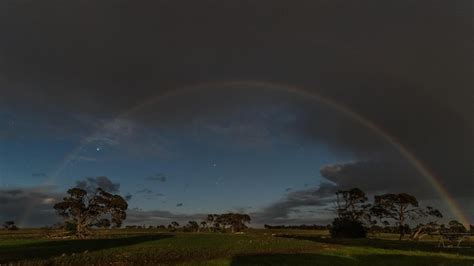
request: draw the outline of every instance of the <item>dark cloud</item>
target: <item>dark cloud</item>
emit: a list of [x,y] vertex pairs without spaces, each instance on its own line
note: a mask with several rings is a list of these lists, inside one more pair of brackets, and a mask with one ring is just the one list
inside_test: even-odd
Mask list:
[[[412,194],[421,199],[435,199],[441,197],[434,189],[427,178],[433,178],[423,176],[408,162],[403,163],[378,161],[360,161],[356,162],[328,165],[324,167],[320,170],[322,176],[328,180],[335,183],[339,189],[348,189],[357,187],[371,194],[388,192],[395,193],[399,193],[403,192]],[[457,187],[455,196],[459,198],[471,195],[470,187]]]
[[[349,163],[330,165],[326,166],[321,169],[321,175],[330,181],[335,183],[337,189],[345,190],[356,187],[361,189],[367,193],[370,197],[376,194],[391,193],[408,193],[415,196],[422,204],[435,206],[441,210],[445,215],[445,219],[457,218],[452,216],[450,206],[447,206],[445,195],[441,195],[435,189],[431,183],[434,182],[439,182],[442,187],[446,188],[448,186],[435,176],[427,178],[433,178],[436,180],[429,180],[425,177],[421,176],[409,163],[400,163],[376,161],[362,161]],[[472,207],[474,200],[472,196],[472,187],[459,185],[454,188],[450,188],[457,193],[450,195],[459,205],[469,219],[473,219],[474,217],[469,211]],[[450,185],[456,185],[455,181],[446,183]]]
[[133,195],[129,194],[126,194],[125,196],[125,200],[128,201],[130,201],[132,199]]
[[59,220],[53,209],[54,203],[61,200],[63,196],[61,193],[56,192],[55,187],[49,186],[40,186],[36,187],[26,187],[10,189],[0,189],[0,221],[11,220],[15,221],[20,227],[25,226],[25,227],[51,225]]
[[[253,220],[258,224],[290,224],[317,223],[324,224],[330,221],[334,216],[335,193],[339,190],[346,190],[354,188],[359,188],[366,192],[370,200],[374,195],[388,193],[410,193],[418,198],[422,206],[435,206],[443,212],[446,220],[455,219],[452,215],[450,207],[446,205],[445,198],[442,198],[426,179],[407,162],[401,163],[378,161],[359,161],[355,162],[345,163],[324,166],[320,171],[322,176],[331,183],[323,183],[318,187],[291,191],[282,199],[265,207],[260,211],[252,212]],[[465,188],[458,188],[455,198],[464,210],[469,210],[474,202],[470,186]],[[465,212],[469,219],[474,219],[470,213]]]
[[178,203],[177,202],[176,207],[182,207],[183,205],[183,203]]
[[[334,201],[334,197],[337,187],[331,184],[322,183],[319,187],[293,191],[284,196],[284,198],[268,206],[264,207],[261,211],[258,211],[251,213],[254,222],[258,224],[271,223],[291,224],[298,223],[312,219],[312,223],[319,221],[325,221],[328,219],[327,215],[323,215],[327,212],[326,208]],[[307,214],[303,219],[295,217],[294,213],[298,213],[300,208],[304,208],[306,207],[310,207],[314,209],[319,209],[319,217],[313,217],[309,218]]]
[[96,191],[97,188],[101,188],[106,191],[108,192],[115,193],[119,192],[120,187],[120,183],[113,183],[108,177],[104,176],[94,177],[96,178],[88,177],[83,180],[77,181],[76,182],[76,187],[84,189],[91,192]]
[[[340,172],[326,168],[325,175],[341,187],[367,182],[366,188],[372,191],[391,185],[393,189],[408,190],[420,186],[419,195],[430,196],[429,186],[384,138],[336,111],[296,99],[288,94],[266,93],[258,86],[243,87],[219,86],[164,101],[128,118],[114,119],[116,115],[156,96],[186,85],[212,81],[239,80],[257,80],[298,86],[309,92],[321,95],[363,116],[404,146],[435,173],[448,191],[455,195],[466,195],[468,189],[473,187],[474,159],[474,95],[472,73],[472,4],[470,0],[450,1],[370,1],[348,3],[342,0],[289,2],[281,0],[247,1],[154,1],[146,3],[107,0],[99,3],[83,1],[66,1],[59,4],[55,1],[4,1],[0,3],[0,34],[6,41],[0,43],[0,107],[16,114],[1,119],[22,122],[18,117],[36,120],[0,128],[0,139],[21,138],[25,135],[86,138],[86,142],[114,147],[126,141],[128,150],[140,154],[156,152],[168,159],[176,156],[171,142],[162,132],[163,128],[177,127],[184,132],[183,127],[231,136],[240,144],[268,147],[268,131],[288,132],[307,141],[325,143],[334,152],[351,154],[359,159],[378,162],[345,165]],[[234,110],[247,109],[252,115],[286,104],[271,120],[285,112],[299,117],[283,121],[282,128],[269,129],[258,120],[253,120]],[[234,124],[222,122],[222,118],[238,121]],[[156,125],[160,120],[160,130],[148,128]],[[342,175],[358,177],[343,180]]]
[[161,173],[157,174],[156,174],[152,176],[147,177],[146,180],[153,181],[166,182],[167,180],[167,176]]
[[47,175],[44,173],[32,173],[32,177],[44,177]]

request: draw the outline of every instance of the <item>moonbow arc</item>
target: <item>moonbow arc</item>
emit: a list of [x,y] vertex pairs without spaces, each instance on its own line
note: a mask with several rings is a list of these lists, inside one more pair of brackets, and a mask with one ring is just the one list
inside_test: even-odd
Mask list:
[[[440,178],[431,171],[407,148],[400,143],[397,139],[371,121],[343,105],[336,102],[330,99],[298,87],[284,84],[261,81],[256,81],[249,80],[245,81],[206,82],[174,89],[157,95],[121,113],[117,118],[125,118],[134,114],[145,108],[171,97],[175,97],[200,90],[218,87],[234,87],[239,86],[246,87],[261,88],[269,90],[282,91],[298,95],[325,105],[353,120],[359,123],[380,136],[394,147],[403,157],[407,159],[426,180],[430,183],[433,188],[447,204],[453,216],[465,225],[469,225],[469,221],[456,200],[444,187]],[[95,135],[100,133],[101,129],[86,138],[63,159],[50,177],[45,182],[47,185],[53,183],[56,178],[79,154],[83,146],[87,144],[86,139],[89,139]],[[25,210],[25,218],[30,210]]]

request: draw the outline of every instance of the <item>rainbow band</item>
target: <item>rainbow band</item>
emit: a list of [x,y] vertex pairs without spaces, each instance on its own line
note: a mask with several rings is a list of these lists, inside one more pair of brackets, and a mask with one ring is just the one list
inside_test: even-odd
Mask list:
[[[267,89],[292,93],[300,96],[309,98],[326,105],[354,120],[376,133],[393,146],[403,157],[407,159],[426,180],[431,184],[434,189],[446,202],[453,216],[462,223],[468,227],[469,221],[456,200],[444,187],[440,178],[433,174],[429,169],[395,138],[366,118],[342,105],[320,95],[315,93],[309,92],[301,88],[268,82],[247,80],[249,81],[236,81],[214,82],[201,83],[196,85],[180,88],[162,93],[124,112],[115,118],[124,118],[133,114],[147,107],[169,98],[178,96],[203,89],[208,89],[218,87],[234,86],[249,87],[261,87]],[[51,184],[62,171],[74,160],[81,150],[83,146],[87,144],[86,140],[95,135],[100,134],[100,128],[97,132],[86,138],[64,158],[54,172],[45,182],[45,184]],[[25,218],[31,209],[26,209],[23,216]]]

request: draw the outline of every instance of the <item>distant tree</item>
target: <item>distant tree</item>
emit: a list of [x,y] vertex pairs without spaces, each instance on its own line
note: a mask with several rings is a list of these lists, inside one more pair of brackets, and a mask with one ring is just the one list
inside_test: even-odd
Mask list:
[[225,213],[227,214],[222,214],[216,217],[215,223],[219,224],[221,227],[222,231],[226,231],[229,227],[231,230],[231,232],[239,232],[247,228],[247,223],[250,223],[251,219],[249,215],[244,214],[232,213]]
[[215,214],[208,214],[205,221],[206,221],[208,230],[209,232],[214,231],[219,231],[221,228],[221,226],[217,220],[218,220],[219,215]]
[[57,213],[67,221],[76,225],[76,236],[80,238],[86,237],[90,231],[90,227],[97,224],[106,219],[102,217],[106,215],[111,217],[110,223],[115,227],[120,227],[124,219],[126,219],[126,212],[128,205],[126,201],[119,195],[109,193],[99,188],[94,192],[87,192],[86,190],[79,188],[72,188],[67,191],[68,196],[64,198],[62,202],[57,203],[53,206]]
[[206,221],[201,221],[200,224],[200,230],[198,231],[205,230],[208,228],[208,225]]
[[354,188],[350,190],[341,190],[335,193],[337,197],[336,206],[336,212],[338,217],[362,222],[371,223],[371,219],[369,209],[371,206],[371,204],[366,203],[368,199],[363,191],[357,188]]
[[470,227],[469,231],[470,233],[474,234],[474,225],[472,224],[468,226]]
[[298,225],[274,225],[264,224],[264,228],[267,229],[293,229],[312,230],[326,230],[332,227],[331,226],[330,224],[326,225],[315,225],[317,224],[309,225],[304,225],[306,224]]
[[168,230],[172,232],[175,232],[179,227],[180,226],[178,222],[174,221],[172,221],[168,226]]
[[185,227],[186,231],[195,232],[197,232],[199,229],[199,224],[195,221],[189,221],[187,225]]
[[16,226],[14,221],[5,221],[3,225],[4,228],[8,230],[17,230],[20,229]]
[[136,225],[126,225],[125,228],[128,229],[136,229],[139,227]]
[[381,220],[386,224],[388,224],[390,219],[394,221],[399,230],[399,240],[401,240],[407,232],[409,228],[407,221],[411,220],[415,220],[420,217],[442,215],[439,211],[430,207],[425,210],[419,207],[419,204],[415,196],[404,193],[398,194],[389,194],[379,195],[374,197],[374,204],[371,209],[372,215],[379,218]]
[[235,213],[231,215],[231,224],[232,232],[240,232],[248,228],[247,224],[251,222],[251,219],[249,215],[245,214],[244,214]]

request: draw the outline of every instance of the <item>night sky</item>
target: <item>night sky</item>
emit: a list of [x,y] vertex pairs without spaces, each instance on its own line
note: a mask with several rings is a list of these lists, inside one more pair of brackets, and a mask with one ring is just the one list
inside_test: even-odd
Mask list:
[[[22,226],[50,225],[58,221],[51,206],[72,186],[87,188],[97,186],[126,197],[130,208],[126,223],[155,225],[201,218],[205,214],[231,211],[250,213],[254,227],[264,224],[325,224],[332,219],[333,196],[336,190],[359,187],[371,195],[390,192],[412,193],[424,204],[441,208],[447,220],[455,218],[443,197],[387,137],[396,141],[426,167],[457,203],[470,222],[474,222],[474,106],[472,1],[346,1],[333,0],[305,1],[98,1],[44,1],[5,0],[0,3],[0,183],[0,220],[14,220]],[[375,125],[380,132],[373,131],[367,123]]]

